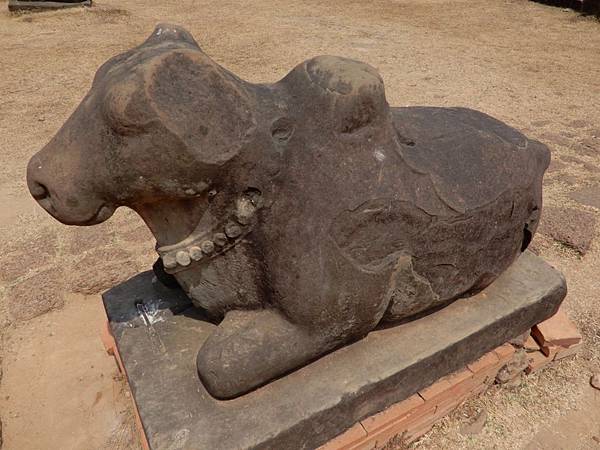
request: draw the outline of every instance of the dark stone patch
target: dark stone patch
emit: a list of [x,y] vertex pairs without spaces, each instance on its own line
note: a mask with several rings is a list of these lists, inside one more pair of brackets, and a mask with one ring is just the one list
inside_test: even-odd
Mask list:
[[595,228],[597,220],[595,214],[577,209],[573,208],[553,207],[545,207],[543,211],[541,222],[537,233],[545,235],[566,246],[576,250],[580,255],[585,255],[590,248],[594,235]]
[[569,197],[581,204],[594,207],[600,209],[600,186],[597,185],[593,186],[589,186],[569,194]]

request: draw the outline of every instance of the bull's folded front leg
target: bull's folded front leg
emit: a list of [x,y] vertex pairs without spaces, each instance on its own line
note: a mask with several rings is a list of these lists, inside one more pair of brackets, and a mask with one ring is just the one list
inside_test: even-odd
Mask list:
[[328,345],[319,334],[292,323],[279,312],[271,309],[248,311],[237,310],[228,312],[222,322],[203,345],[198,354],[197,365],[199,375],[209,393],[218,398],[227,399],[241,395],[303,365],[331,349],[334,344]]

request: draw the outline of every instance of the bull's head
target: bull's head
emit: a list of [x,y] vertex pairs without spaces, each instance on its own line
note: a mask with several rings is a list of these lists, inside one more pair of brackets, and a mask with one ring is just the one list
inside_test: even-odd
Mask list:
[[[197,219],[193,211],[218,176],[217,171],[240,152],[241,147],[247,142],[255,127],[252,111],[252,93],[246,89],[247,84],[219,66],[203,53],[190,34],[181,28],[160,24],[142,45],[107,62],[98,70],[89,93],[54,138],[30,160],[27,173],[28,185],[34,198],[57,220],[69,225],[93,225],[107,220],[118,206],[128,206],[139,212],[156,234],[162,227],[165,234],[185,234]],[[149,211],[160,211],[160,204],[168,200],[171,209],[184,208],[186,212],[178,221],[187,223],[160,223],[170,219],[163,217],[153,220]],[[182,236],[166,236],[165,241],[177,240]]]

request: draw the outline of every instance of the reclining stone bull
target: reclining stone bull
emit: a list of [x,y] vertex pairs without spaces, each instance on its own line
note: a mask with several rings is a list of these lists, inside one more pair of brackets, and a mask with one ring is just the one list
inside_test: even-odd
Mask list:
[[483,113],[463,108],[408,107],[389,108],[382,79],[372,67],[352,60],[324,55],[303,62],[275,84],[250,84],[210,60],[185,29],[160,24],[144,44],[108,61],[97,72],[91,90],[55,137],[29,161],[28,184],[33,197],[56,219],[69,225],[93,225],[107,220],[119,205],[135,209],[153,232],[165,271],[173,276],[197,306],[221,323],[198,351],[197,370],[208,391],[218,398],[234,398],[367,334],[383,321],[404,322],[485,288],[506,269],[527,246],[535,232],[541,212],[542,176],[549,163],[549,149]]

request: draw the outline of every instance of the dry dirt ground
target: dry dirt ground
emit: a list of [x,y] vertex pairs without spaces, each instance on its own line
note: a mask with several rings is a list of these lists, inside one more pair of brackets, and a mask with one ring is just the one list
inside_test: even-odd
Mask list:
[[[467,106],[486,112],[551,145],[554,161],[545,180],[545,200],[554,221],[547,234],[555,237],[535,237],[538,251],[566,274],[570,288],[566,305],[585,336],[586,348],[581,356],[529,377],[519,387],[494,389],[458,410],[412,447],[432,449],[588,449],[600,447],[600,392],[588,387],[589,374],[600,369],[600,238],[600,228],[591,226],[600,214],[600,23],[572,12],[522,0],[417,0],[327,1],[308,0],[250,1],[216,0],[98,0],[95,8],[25,15],[9,15],[6,1],[0,0],[0,230],[2,253],[0,268],[0,321],[3,376],[0,389],[0,411],[6,450],[136,448],[127,392],[117,374],[113,361],[103,353],[98,334],[103,320],[99,292],[153,263],[153,240],[138,218],[130,211],[120,211],[106,224],[91,228],[70,228],[56,223],[29,199],[24,177],[27,159],[49,140],[84,95],[98,66],[111,56],[140,43],[160,20],[185,25],[210,55],[237,74],[254,82],[277,80],[300,61],[318,54],[336,54],[366,61],[381,71],[391,105]],[[481,433],[464,437],[459,430],[485,408],[489,416]],[[591,240],[591,247],[583,257],[577,249],[584,251]]]

